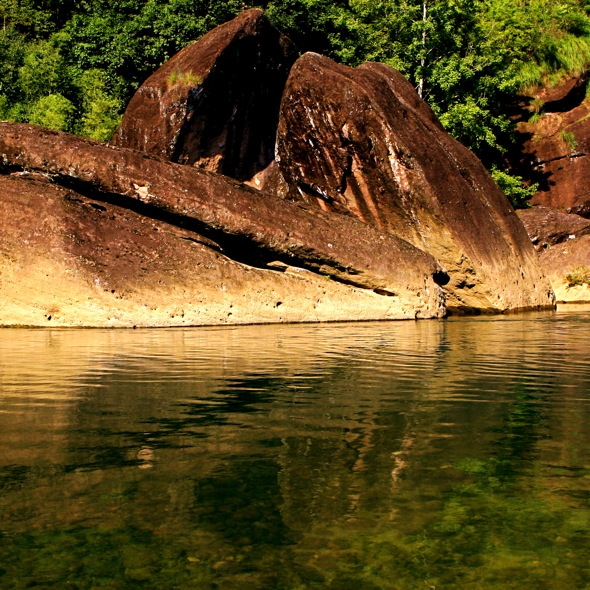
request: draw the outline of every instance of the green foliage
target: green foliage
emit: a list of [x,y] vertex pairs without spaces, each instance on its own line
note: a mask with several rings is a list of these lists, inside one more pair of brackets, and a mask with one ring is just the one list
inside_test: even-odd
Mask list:
[[71,128],[75,109],[74,105],[66,98],[60,94],[52,94],[39,98],[31,107],[28,113],[28,122],[48,128],[58,130],[65,131]]
[[523,182],[522,177],[513,175],[494,166],[491,170],[491,174],[494,180],[507,197],[514,208],[526,208],[530,206],[528,200],[538,191],[538,184],[533,184],[527,187]]
[[586,285],[590,286],[590,269],[584,266],[580,266],[572,270],[572,272],[566,275],[566,279],[569,287]]
[[80,126],[76,131],[81,135],[100,141],[108,141],[113,135],[121,121],[120,104],[118,100],[107,93],[103,74],[100,70],[93,69],[85,71],[77,82],[83,108],[83,113]]
[[559,134],[560,138],[565,145],[569,151],[571,153],[575,151],[577,147],[577,141],[574,133],[565,129],[562,129]]
[[[220,23],[230,19],[242,9],[243,3],[237,0],[222,2],[209,0],[121,0],[114,2],[91,0],[76,3],[70,0],[0,0],[0,96],[5,97],[0,101],[1,116],[9,120],[36,123],[46,119],[54,127],[101,140],[108,140],[120,122],[122,109],[140,83],[159,66],[188,43],[198,38]],[[54,96],[46,102],[52,108],[44,119],[40,110],[40,98]],[[70,107],[62,99],[73,105],[73,114]]]
[[64,72],[59,49],[47,41],[40,41],[26,45],[23,56],[23,64],[18,71],[18,81],[20,91],[26,101],[34,101],[45,95],[58,91],[63,84]]
[[535,112],[529,117],[528,121],[529,123],[534,124],[538,123],[541,119],[542,115],[538,112]]
[[[64,119],[70,131],[105,140],[117,126],[123,108],[137,87],[157,68],[181,48],[247,7],[256,5],[304,51],[318,51],[351,66],[367,61],[380,61],[397,68],[410,79],[441,120],[444,126],[482,159],[488,168],[503,168],[503,155],[514,141],[510,110],[518,93],[560,81],[563,77],[585,71],[590,63],[590,6],[581,0],[446,0],[264,0],[257,2],[235,0],[120,0],[111,3],[104,0],[0,0],[0,91],[2,116],[14,120],[38,120],[38,100],[49,95],[61,96],[75,106],[75,116]],[[522,197],[521,189],[506,181],[507,190],[518,202]],[[182,80],[180,74],[171,84],[198,84],[198,80]],[[542,115],[542,105],[534,106],[531,120]]]

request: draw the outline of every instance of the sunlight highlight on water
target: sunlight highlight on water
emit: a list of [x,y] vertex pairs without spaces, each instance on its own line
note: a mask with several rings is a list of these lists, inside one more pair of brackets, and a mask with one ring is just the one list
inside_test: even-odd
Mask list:
[[583,588],[590,584],[590,430],[590,307],[567,307],[556,312],[415,322],[150,330],[0,330],[0,588],[14,588],[279,588]]

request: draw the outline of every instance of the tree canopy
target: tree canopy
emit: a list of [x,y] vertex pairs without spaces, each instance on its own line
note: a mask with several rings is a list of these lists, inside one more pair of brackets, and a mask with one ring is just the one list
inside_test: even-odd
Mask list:
[[530,93],[540,85],[553,85],[565,77],[583,73],[590,63],[590,3],[584,0],[269,0],[260,2],[201,0],[0,0],[0,118],[35,123],[104,140],[111,136],[130,97],[147,76],[189,42],[248,7],[257,6],[304,51],[311,50],[325,54],[344,64],[357,65],[365,61],[381,61],[398,69],[408,77],[451,134],[474,151],[505,185],[507,194],[514,188],[521,202],[523,186],[507,180],[504,154],[512,142],[513,128],[510,116],[519,93]]

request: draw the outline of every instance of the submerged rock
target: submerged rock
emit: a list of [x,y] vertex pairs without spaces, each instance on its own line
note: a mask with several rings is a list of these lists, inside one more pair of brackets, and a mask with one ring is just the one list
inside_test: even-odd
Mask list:
[[259,9],[251,9],[229,22],[214,29],[199,40],[183,49],[154,73],[138,90],[127,107],[122,124],[112,141],[114,145],[136,149],[175,162],[197,166],[241,180],[249,180],[273,161],[276,131],[281,97],[289,71],[298,55],[294,45],[274,28]]
[[389,234],[397,235],[434,256],[450,275],[450,281],[445,287],[448,309],[453,312],[494,311],[548,307],[554,304],[553,293],[541,270],[535,253],[520,221],[504,196],[476,157],[445,132],[428,106],[418,96],[408,81],[398,72],[382,64],[368,63],[355,69],[339,65],[325,57],[309,53],[299,59],[291,71],[283,98],[277,138],[277,162],[283,179],[275,193],[328,212],[350,215]]
[[402,240],[344,216],[306,210],[295,204],[279,200],[224,177],[186,166],[165,162],[134,151],[114,148],[77,137],[25,125],[0,123],[1,188],[0,222],[5,230],[0,235],[0,325],[24,325],[144,326],[440,317],[444,314],[443,273],[435,259]]

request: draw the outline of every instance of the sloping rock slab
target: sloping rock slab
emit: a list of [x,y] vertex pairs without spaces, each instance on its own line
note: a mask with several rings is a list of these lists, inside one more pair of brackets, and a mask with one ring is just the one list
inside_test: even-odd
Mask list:
[[560,210],[539,206],[518,210],[517,213],[536,249],[541,251],[556,244],[582,236],[590,233],[590,221],[578,215],[565,213]]
[[157,70],[138,90],[127,107],[122,124],[112,141],[114,145],[136,149],[171,161],[197,166],[241,180],[248,180],[274,160],[275,139],[281,96],[290,69],[299,54],[293,44],[273,27],[260,10],[251,9],[229,22],[214,29],[196,42],[188,46]]
[[477,158],[444,131],[432,112],[400,73],[382,64],[365,64],[356,69],[343,66],[316,54],[305,54],[295,63],[288,80],[283,99],[277,139],[277,162],[287,186],[291,187],[288,197],[326,211],[348,214],[387,233],[397,235],[436,257],[450,274],[450,282],[446,287],[448,309],[454,312],[495,311],[552,307],[554,302],[552,290],[544,276],[525,230],[514,211]]
[[24,125],[0,123],[0,160],[4,172],[1,208],[3,233],[0,239],[0,325],[47,325],[48,320],[61,325],[171,325],[439,317],[444,314],[444,295],[437,282],[444,282],[444,273],[433,258],[406,242],[347,217],[306,210],[296,204],[274,198],[219,175],[155,159],[131,150],[117,149],[69,135]]
[[555,291],[558,302],[590,302],[590,287],[587,283],[578,285],[571,285],[567,277],[571,274],[582,273],[590,277],[590,235],[585,235],[553,246],[541,254],[541,263]]

